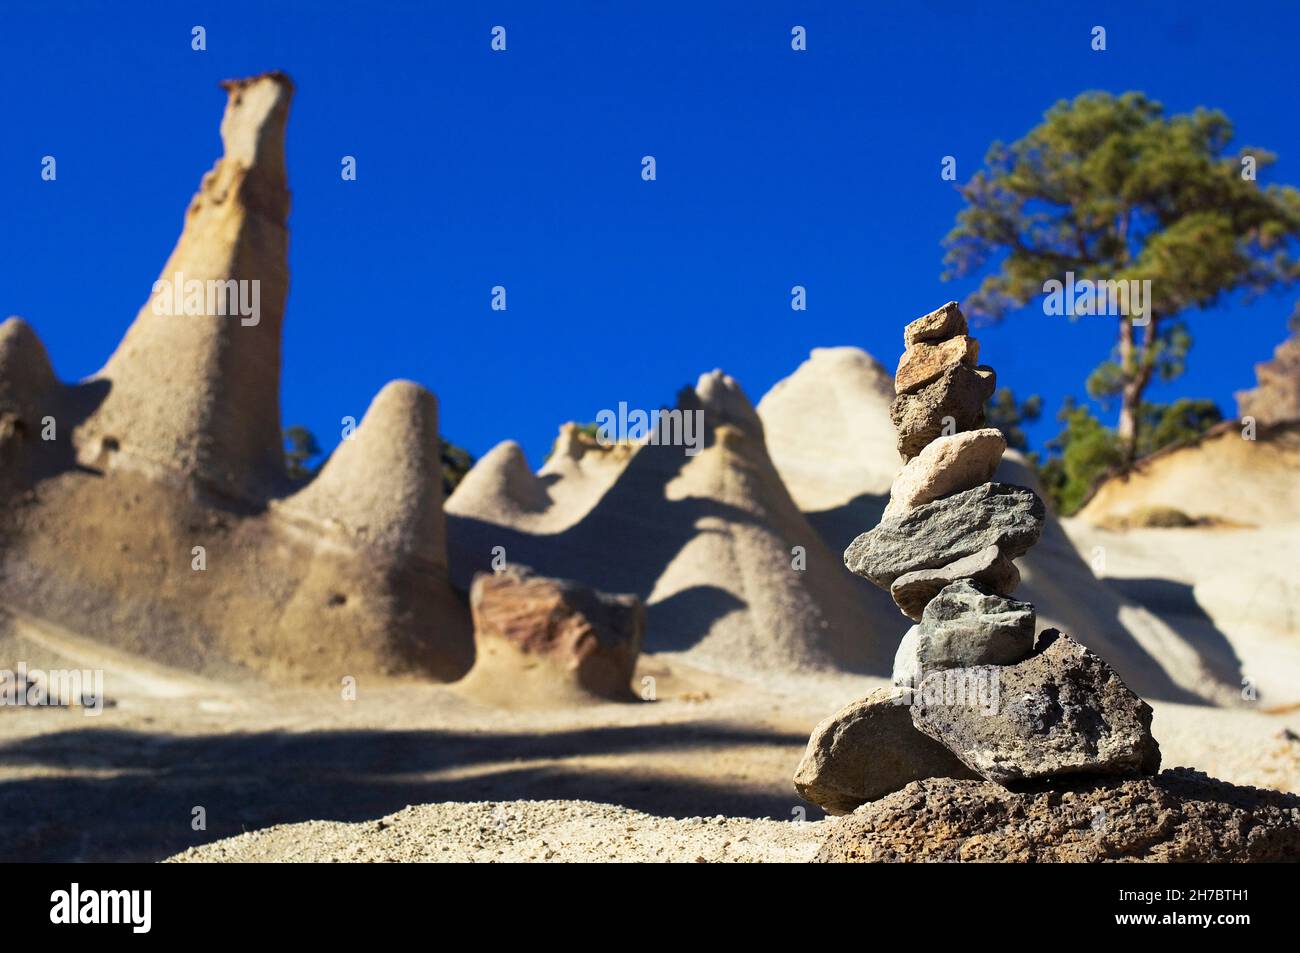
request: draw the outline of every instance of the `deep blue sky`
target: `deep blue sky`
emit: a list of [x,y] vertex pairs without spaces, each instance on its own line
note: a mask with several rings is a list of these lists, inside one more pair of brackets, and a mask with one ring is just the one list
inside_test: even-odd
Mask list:
[[[893,367],[905,321],[971,289],[975,281],[941,282],[941,242],[961,203],[938,173],[941,156],[954,155],[964,182],[995,139],[1019,138],[1054,101],[1089,89],[1142,90],[1179,112],[1201,105],[1224,108],[1243,142],[1281,154],[1266,180],[1300,183],[1296,3],[1089,2],[1068,13],[1048,2],[422,3],[5,3],[0,8],[0,313],[24,315],[39,331],[62,378],[76,379],[99,369],[146,298],[179,232],[186,204],[220,152],[221,79],[283,68],[298,84],[287,144],[293,203],[283,396],[284,422],[308,424],[331,448],[343,415],[359,416],[385,380],[409,376],[440,396],[443,432],[478,455],[510,436],[540,465],[559,424],[619,403],[656,408],[702,371],[722,366],[757,399],[819,345],[855,344]],[[1037,309],[980,332],[982,355],[1017,392],[1042,392],[1050,414],[1032,433],[1039,442],[1057,430],[1051,414],[1112,346],[1111,321],[1048,319]],[[1294,296],[1283,295],[1195,316],[1189,373],[1153,396],[1210,396],[1232,414],[1232,396],[1283,338]],[[791,25],[808,27],[809,51],[790,51]],[[507,286],[509,311],[489,310],[490,287]],[[808,287],[808,311],[789,309],[791,285]],[[493,25],[507,26],[508,52],[489,51]],[[358,157],[358,181],[340,180],[340,157]],[[58,182],[40,181],[40,158],[57,157]],[[1088,47],[1094,23],[1108,28],[1107,52]],[[657,157],[658,182],[640,180],[642,155]],[[189,49],[194,24],[207,27],[208,51]]]

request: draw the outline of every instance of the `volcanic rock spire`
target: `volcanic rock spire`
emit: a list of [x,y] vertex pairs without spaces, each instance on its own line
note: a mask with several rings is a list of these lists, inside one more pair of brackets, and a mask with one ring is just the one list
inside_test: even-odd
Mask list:
[[271,73],[224,84],[229,97],[221,127],[224,155],[204,178],[186,213],[184,229],[149,298],[119,346],[96,378],[109,383],[107,396],[75,436],[81,459],[101,460],[105,449],[113,451],[109,466],[125,466],[231,496],[258,499],[274,492],[284,479],[278,391],[281,354],[281,328],[288,286],[287,256],[289,197],[284,151],[285,129],[293,86],[287,75]]

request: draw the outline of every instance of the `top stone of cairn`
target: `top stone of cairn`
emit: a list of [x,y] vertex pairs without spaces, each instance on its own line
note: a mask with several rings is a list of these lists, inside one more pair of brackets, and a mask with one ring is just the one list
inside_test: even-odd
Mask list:
[[938,342],[960,335],[965,335],[968,329],[966,320],[955,301],[950,301],[941,307],[907,324],[904,329],[904,341],[906,348],[921,342]]

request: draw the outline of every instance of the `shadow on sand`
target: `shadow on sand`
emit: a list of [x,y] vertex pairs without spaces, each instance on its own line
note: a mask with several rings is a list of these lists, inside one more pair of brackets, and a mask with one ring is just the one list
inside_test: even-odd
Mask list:
[[[27,861],[155,861],[192,846],[268,826],[310,820],[358,821],[378,818],[411,804],[526,799],[583,799],[623,805],[658,816],[681,817],[716,815],[788,818],[799,799],[781,784],[709,783],[693,778],[566,765],[565,758],[764,744],[791,750],[791,773],[805,736],[700,723],[592,728],[544,735],[420,730],[239,733],[209,736],[176,736],[116,730],[62,731],[0,745],[0,758],[10,767],[54,768],[60,774],[0,782],[0,831],[9,859]],[[191,830],[193,809],[206,809],[207,831]],[[471,777],[439,778],[430,776],[451,768],[470,770]],[[811,820],[821,816],[817,809],[806,804]]]

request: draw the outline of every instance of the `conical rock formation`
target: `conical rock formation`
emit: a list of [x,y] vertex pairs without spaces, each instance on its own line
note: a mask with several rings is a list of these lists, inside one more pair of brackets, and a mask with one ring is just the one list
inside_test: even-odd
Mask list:
[[446,568],[445,529],[441,497],[440,454],[437,401],[433,394],[411,381],[391,381],[377,394],[356,430],[346,437],[307,487],[282,503],[285,512],[309,516],[332,525],[362,546],[376,548],[395,557],[418,557]]
[[749,674],[833,668],[887,672],[896,633],[876,633],[862,596],[863,587],[844,571],[791,499],[765,450],[762,421],[736,381],[716,370],[685,390],[658,435],[629,444],[601,445],[572,427],[563,432],[553,455],[537,476],[528,479],[516,450],[497,448],[471,471],[447,503],[449,546],[455,579],[463,586],[467,572],[492,570],[494,556],[550,576],[577,579],[606,591],[634,593],[647,602],[647,651],[685,651],[692,662],[716,670]]
[[148,300],[111,358],[95,378],[111,384],[102,405],[78,429],[76,440],[83,461],[99,461],[106,445],[113,448],[113,465],[129,467],[230,496],[257,499],[279,489],[284,477],[279,401],[281,329],[288,286],[287,256],[289,197],[284,152],[285,129],[293,86],[284,74],[272,73],[225,84],[229,99],[221,126],[224,155],[202,182],[186,213],[184,229]]
[[19,317],[10,317],[0,324],[0,414],[13,414],[28,430],[34,430],[39,421],[38,413],[58,385],[46,350],[32,328]]
[[[278,400],[281,325],[285,301],[288,196],[283,137],[292,85],[282,74],[227,83],[228,101],[221,131],[226,153],[204,180],[187,213],[184,230],[151,297],[100,374],[75,386],[58,384],[35,334],[17,319],[0,326],[0,426],[12,435],[0,448],[0,515],[0,601],[16,611],[159,664],[221,677],[308,680],[338,686],[340,677],[391,674],[454,680],[469,670],[473,649],[467,609],[447,580],[436,399],[410,382],[395,382],[382,389],[352,439],[344,441],[314,481],[291,496],[283,467]],[[47,413],[55,426],[47,439],[43,421]]]
[[[816,348],[793,374],[774,385],[758,404],[757,412],[762,421],[771,458],[798,506],[819,525],[817,514],[832,514],[866,494],[887,492],[902,460],[893,450],[895,435],[887,414],[894,395],[892,377],[874,358],[856,347]],[[843,541],[831,541],[838,551],[852,538],[852,529]]]

